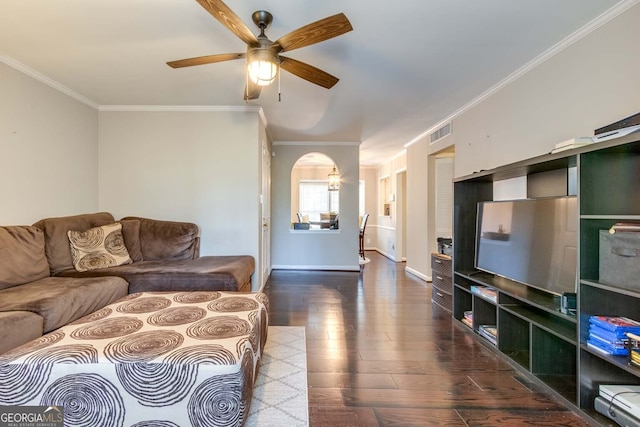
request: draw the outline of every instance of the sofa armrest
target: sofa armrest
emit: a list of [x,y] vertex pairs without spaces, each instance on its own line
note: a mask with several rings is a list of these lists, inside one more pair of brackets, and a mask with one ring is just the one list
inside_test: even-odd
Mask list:
[[201,242],[200,236],[197,236],[196,238],[194,250],[192,259],[196,259],[200,257],[200,240]]
[[192,223],[160,220],[138,217],[129,216],[121,219],[126,220],[136,220],[140,222],[140,246],[144,261],[164,260],[195,259],[199,257],[199,249],[200,245],[199,230],[197,225]]

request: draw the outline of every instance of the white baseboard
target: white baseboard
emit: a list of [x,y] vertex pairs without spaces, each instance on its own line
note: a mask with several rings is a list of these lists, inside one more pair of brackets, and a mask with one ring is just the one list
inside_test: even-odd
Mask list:
[[353,266],[349,265],[272,265],[272,270],[314,270],[347,271],[360,271],[360,266],[358,265]]
[[395,262],[396,260],[394,255],[393,257],[393,255],[380,250],[376,248],[375,251],[376,251],[382,255]]
[[431,282],[432,281],[432,277],[426,275],[420,272],[409,267],[405,267],[405,271],[408,273],[413,275],[427,282]]
[[[413,275],[427,282],[431,282],[432,281],[432,277],[424,274],[420,272],[409,267],[405,267],[405,271],[408,273]],[[396,262],[396,260],[394,256],[383,251],[377,248],[368,248],[364,250],[373,250],[377,252],[395,262]],[[406,259],[403,258],[402,262],[406,262]]]

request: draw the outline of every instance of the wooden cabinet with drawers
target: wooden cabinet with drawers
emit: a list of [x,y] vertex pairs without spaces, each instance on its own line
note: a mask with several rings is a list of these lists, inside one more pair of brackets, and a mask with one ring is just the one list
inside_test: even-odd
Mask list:
[[432,301],[439,306],[450,312],[452,311],[452,260],[450,256],[438,253],[432,253],[431,259],[432,279]]

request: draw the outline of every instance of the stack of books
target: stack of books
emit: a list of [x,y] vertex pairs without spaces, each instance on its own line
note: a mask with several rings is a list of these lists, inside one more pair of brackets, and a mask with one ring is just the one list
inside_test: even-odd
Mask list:
[[640,334],[640,322],[624,317],[600,316],[590,316],[589,321],[589,331],[587,343],[590,347],[600,352],[611,355],[628,355],[627,341],[628,341],[627,333]]
[[483,337],[490,341],[493,345],[497,345],[497,329],[496,325],[480,325],[478,331],[479,334]]
[[471,328],[473,328],[473,311],[465,311],[464,314],[463,318],[461,320],[463,323]]
[[471,292],[484,298],[485,299],[495,302],[497,301],[497,292],[495,288],[486,286],[471,286]]

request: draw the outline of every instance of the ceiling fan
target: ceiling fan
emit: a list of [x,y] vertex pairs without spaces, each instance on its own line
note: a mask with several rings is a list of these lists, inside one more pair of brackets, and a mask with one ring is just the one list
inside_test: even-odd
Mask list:
[[252,13],[252,19],[261,32],[256,37],[240,18],[221,0],[195,0],[223,25],[248,45],[246,53],[232,53],[203,56],[167,62],[172,68],[179,68],[247,58],[248,77],[244,95],[245,100],[255,99],[259,97],[262,87],[268,85],[274,81],[279,68],[283,69],[310,82],[328,89],[335,85],[339,79],[315,67],[297,60],[279,55],[282,53],[321,42],[336,37],[352,30],[352,26],[344,14],[340,13],[317,21],[297,29],[281,37],[274,42],[268,39],[264,32],[272,24],[273,17],[269,12],[261,10]]

